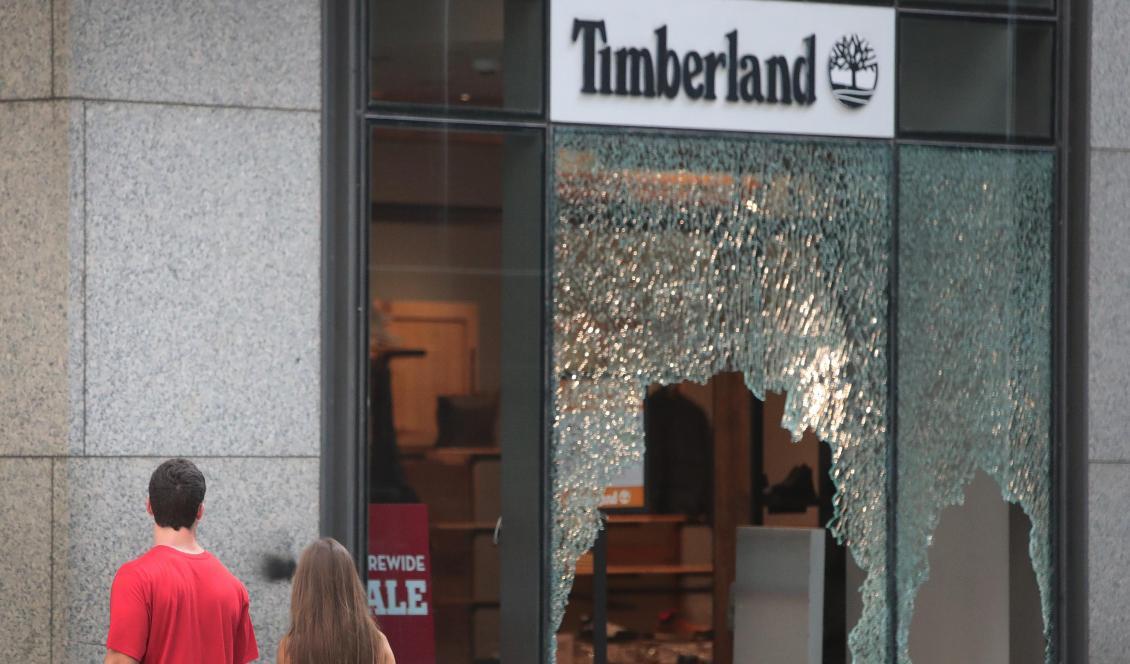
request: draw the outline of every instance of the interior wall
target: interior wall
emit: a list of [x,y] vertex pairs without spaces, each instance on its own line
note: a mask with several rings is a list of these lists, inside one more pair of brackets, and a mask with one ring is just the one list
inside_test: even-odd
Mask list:
[[390,300],[457,301],[475,303],[479,309],[479,388],[484,391],[500,390],[502,298],[500,276],[485,271],[498,271],[501,264],[501,224],[489,223],[444,224],[420,222],[385,222],[373,223],[371,235],[371,293],[374,298]]
[[1025,664],[1043,661],[1045,651],[1044,626],[1039,588],[1029,552],[1031,522],[1019,505],[1009,504],[1009,548],[1010,620],[1009,629],[1010,664]]
[[998,664],[1010,662],[1010,573],[1009,505],[1003,499],[995,481],[979,471],[965,492],[965,504],[944,510],[929,549],[929,578],[918,593],[909,639],[909,651],[914,664]]

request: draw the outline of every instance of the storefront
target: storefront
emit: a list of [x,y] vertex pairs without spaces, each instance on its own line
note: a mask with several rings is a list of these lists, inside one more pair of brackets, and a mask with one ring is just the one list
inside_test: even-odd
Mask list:
[[327,70],[353,74],[327,78],[329,133],[325,138],[323,529],[352,543],[370,580],[370,601],[405,662],[779,662],[1062,662],[1071,647],[1069,550],[1067,329],[1065,253],[1071,240],[1065,0],[815,3],[765,0],[398,3],[375,0],[331,12]]

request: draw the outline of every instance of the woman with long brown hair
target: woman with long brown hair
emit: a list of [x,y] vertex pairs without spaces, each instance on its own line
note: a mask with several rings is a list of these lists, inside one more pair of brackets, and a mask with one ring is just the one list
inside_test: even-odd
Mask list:
[[300,557],[293,580],[289,630],[279,644],[277,664],[395,664],[394,657],[386,639],[370,615],[365,593],[350,554],[340,543],[330,538],[322,538],[307,546]]

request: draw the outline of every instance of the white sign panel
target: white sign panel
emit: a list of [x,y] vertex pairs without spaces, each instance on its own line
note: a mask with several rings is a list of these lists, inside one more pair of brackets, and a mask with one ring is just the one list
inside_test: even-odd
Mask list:
[[551,10],[551,80],[550,119],[561,122],[891,138],[894,132],[895,73],[895,11],[890,8],[759,0],[553,0]]

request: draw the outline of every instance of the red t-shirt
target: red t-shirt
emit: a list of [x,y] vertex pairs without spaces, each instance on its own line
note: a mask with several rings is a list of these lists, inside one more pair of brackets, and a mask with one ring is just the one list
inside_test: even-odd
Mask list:
[[121,566],[112,583],[110,605],[110,625],[106,647],[146,664],[244,664],[258,658],[258,650],[249,612],[249,595],[242,583],[210,553],[189,554],[167,546],[157,545],[140,557]]

